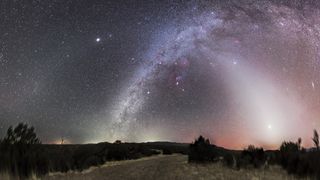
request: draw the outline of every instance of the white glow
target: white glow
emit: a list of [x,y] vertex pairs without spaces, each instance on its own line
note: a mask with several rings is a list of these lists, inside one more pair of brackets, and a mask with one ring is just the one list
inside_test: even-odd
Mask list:
[[[281,85],[271,81],[267,75],[256,71],[248,65],[238,67],[241,68],[236,71],[230,71],[229,78],[230,89],[233,91],[233,98],[237,100],[239,107],[235,107],[235,119],[242,118],[246,125],[247,133],[253,136],[251,142],[255,144],[255,140],[268,144],[278,144],[285,139],[296,136],[303,125],[300,120],[304,111],[304,109],[296,99],[294,94],[284,93],[282,91]],[[286,130],[290,124],[290,131]],[[272,124],[277,124],[277,126],[272,126]],[[226,68],[230,68],[229,66],[225,66]],[[273,133],[269,133],[271,129]]]

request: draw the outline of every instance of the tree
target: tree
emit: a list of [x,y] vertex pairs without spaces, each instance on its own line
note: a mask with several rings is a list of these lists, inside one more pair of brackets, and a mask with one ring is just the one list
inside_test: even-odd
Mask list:
[[34,130],[34,127],[28,127],[28,125],[23,123],[20,123],[13,129],[11,125],[7,131],[7,133],[3,140],[5,143],[12,144],[41,144],[41,142],[37,136]]
[[9,127],[5,136],[0,146],[0,169],[3,168],[15,176],[19,176],[19,179],[25,179],[33,173],[38,174],[44,174],[49,171],[48,160],[45,154],[45,149],[38,144],[42,144],[41,143],[36,134],[33,127],[23,123],[19,123],[14,129],[12,126]]
[[213,161],[216,156],[216,154],[213,147],[210,143],[209,139],[207,139],[202,136],[201,136],[197,139],[196,139],[194,143],[189,145],[189,151],[188,158],[189,162],[206,162]]
[[316,130],[314,128],[314,134],[312,139],[314,143],[316,148],[317,148],[318,151],[319,149],[319,136]]

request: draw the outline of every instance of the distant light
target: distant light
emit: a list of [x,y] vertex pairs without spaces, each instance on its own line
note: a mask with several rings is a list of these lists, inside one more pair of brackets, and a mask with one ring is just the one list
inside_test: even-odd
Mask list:
[[147,91],[148,96],[151,92],[149,91]]
[[233,64],[236,65],[237,65],[237,61],[233,61]]
[[100,38],[96,38],[96,42],[100,42],[102,40]]
[[269,123],[268,128],[268,129],[272,129],[272,127]]

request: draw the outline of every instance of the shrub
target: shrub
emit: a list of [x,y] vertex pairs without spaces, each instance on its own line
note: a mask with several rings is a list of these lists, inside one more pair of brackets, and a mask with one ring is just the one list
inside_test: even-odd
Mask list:
[[227,153],[225,154],[223,160],[224,158],[224,164],[229,167],[233,167],[234,165],[234,157],[231,153]]
[[319,169],[320,164],[319,162],[320,156],[320,152],[316,151],[312,151],[308,152],[303,148],[302,149],[300,145],[301,143],[301,139],[299,144],[299,140],[297,143],[291,142],[283,142],[281,146],[280,147],[280,164],[283,168],[287,170],[288,173],[296,174],[300,176],[308,175],[313,176],[317,176],[319,179],[319,175],[318,172],[320,172],[320,167]]
[[172,153],[172,151],[170,149],[166,148],[163,149],[163,154],[166,155],[171,155]]
[[265,163],[266,159],[266,157],[263,148],[256,148],[255,146],[251,145],[249,145],[248,148],[243,150],[238,160],[238,162],[237,166],[240,167],[245,167],[251,165],[256,168],[260,167]]
[[290,142],[291,141],[287,142],[285,141],[281,144],[280,149],[280,155],[281,153],[280,159],[280,163],[283,167],[289,171],[290,172],[295,170],[293,169],[296,169],[299,153],[299,145],[298,143]]

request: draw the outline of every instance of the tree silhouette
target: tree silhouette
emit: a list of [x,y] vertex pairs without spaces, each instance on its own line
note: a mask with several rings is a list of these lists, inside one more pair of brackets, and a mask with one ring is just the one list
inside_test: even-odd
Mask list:
[[302,141],[301,137],[299,137],[297,143],[299,151],[300,149],[301,151],[301,145]]
[[202,136],[201,136],[197,139],[196,139],[194,143],[189,146],[189,153],[188,158],[189,162],[206,162],[213,161],[216,155],[214,151],[213,147],[210,143],[209,139],[207,139]]
[[318,151],[319,149],[319,136],[316,130],[314,128],[314,134],[312,139],[314,143],[316,148],[317,148]]
[[0,170],[2,169],[9,172],[14,176],[16,176],[20,179],[24,179],[28,177],[33,173],[38,174],[46,174],[49,170],[48,161],[45,153],[45,149],[40,145],[41,143],[36,134],[33,127],[23,123],[19,123],[14,129],[12,126],[9,127],[5,136],[3,140],[0,145]]
[[41,142],[38,138],[34,130],[34,127],[28,127],[28,125],[23,123],[19,123],[14,129],[12,128],[14,127],[10,126],[5,137],[4,136],[3,142],[10,144],[41,144]]

